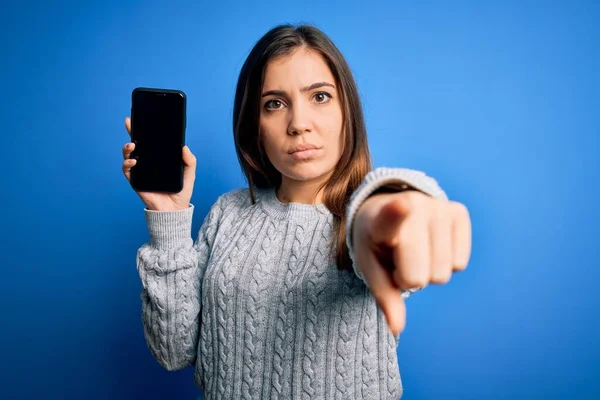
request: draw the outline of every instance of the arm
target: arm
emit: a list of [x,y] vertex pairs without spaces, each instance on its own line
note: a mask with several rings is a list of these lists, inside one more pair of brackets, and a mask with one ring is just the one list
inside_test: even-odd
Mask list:
[[[447,196],[435,180],[424,173],[420,171],[401,168],[378,168],[369,172],[361,184],[354,192],[351,197],[347,207],[346,228],[346,241],[353,268],[357,276],[364,281],[364,278],[357,266],[354,250],[352,244],[352,228],[357,211],[367,198],[377,193],[384,192],[398,192],[406,190],[416,190],[439,199],[448,200]],[[419,289],[415,288],[402,291],[402,297],[405,298]]]
[[201,301],[201,284],[209,257],[222,211],[222,202],[220,198],[211,208],[200,229],[195,243],[190,235],[194,206],[178,211],[158,211],[144,209],[150,238],[137,252],[137,267],[142,285],[140,298],[142,303],[142,319],[145,339],[153,357],[167,370],[177,370],[194,364],[196,358]]

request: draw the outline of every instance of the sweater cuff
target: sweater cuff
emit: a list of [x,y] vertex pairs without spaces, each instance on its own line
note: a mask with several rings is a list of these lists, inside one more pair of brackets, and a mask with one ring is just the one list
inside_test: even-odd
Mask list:
[[[359,187],[353,193],[347,206],[346,229],[346,241],[348,248],[354,271],[359,278],[364,281],[364,278],[359,269],[355,261],[354,250],[352,246],[352,227],[357,211],[370,195],[379,189],[386,187],[397,190],[399,192],[405,190],[416,190],[439,199],[448,200],[446,193],[441,189],[436,180],[428,176],[424,172],[402,168],[390,168],[382,167],[369,172]],[[403,292],[403,297],[407,297],[417,289],[410,289]]]
[[191,203],[188,208],[182,210],[170,211],[159,211],[144,209],[151,245],[160,249],[170,249],[179,247],[189,241],[193,242],[191,232],[194,207]]

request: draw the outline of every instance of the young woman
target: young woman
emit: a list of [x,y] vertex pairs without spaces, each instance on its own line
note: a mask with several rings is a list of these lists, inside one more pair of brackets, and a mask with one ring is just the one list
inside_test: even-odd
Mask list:
[[[346,61],[329,38],[314,26],[277,26],[258,41],[243,66],[238,80],[233,119],[235,147],[249,186],[222,194],[210,209],[194,242],[191,229],[194,207],[190,202],[195,179],[196,160],[187,145],[183,150],[185,185],[179,194],[138,193],[144,204],[150,239],[137,252],[137,266],[143,287],[141,295],[144,332],[151,353],[167,371],[195,365],[195,380],[209,399],[397,399],[403,394],[396,352],[405,317],[404,298],[431,283],[446,283],[453,272],[466,268],[471,249],[471,226],[465,206],[448,200],[436,181],[421,172],[402,168],[380,168],[372,170],[364,121],[356,85]],[[135,165],[129,157],[134,144],[129,143],[123,148],[125,177]]]

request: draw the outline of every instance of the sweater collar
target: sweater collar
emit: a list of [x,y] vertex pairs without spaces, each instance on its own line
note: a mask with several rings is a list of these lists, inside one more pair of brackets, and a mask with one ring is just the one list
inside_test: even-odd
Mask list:
[[331,216],[332,214],[324,204],[306,204],[293,202],[289,203],[282,203],[277,197],[275,188],[271,188],[269,189],[263,189],[258,192],[261,194],[261,203],[265,211],[270,215],[279,219],[293,220],[301,222],[307,220],[327,216]]

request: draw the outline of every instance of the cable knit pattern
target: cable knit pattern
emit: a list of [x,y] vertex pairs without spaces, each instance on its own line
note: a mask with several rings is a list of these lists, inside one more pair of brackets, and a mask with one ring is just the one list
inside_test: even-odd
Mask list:
[[305,356],[301,357],[302,365],[297,371],[302,371],[300,386],[303,400],[309,400],[317,398],[323,398],[323,385],[317,381],[318,365],[317,357],[323,353],[322,343],[327,336],[321,333],[324,319],[323,313],[327,302],[328,277],[327,273],[330,267],[326,261],[328,254],[328,235],[332,232],[331,220],[327,219],[320,224],[316,233],[317,245],[315,249],[315,253],[309,273],[305,282],[303,292],[305,300],[304,341],[298,350]]
[[[194,242],[191,227],[194,206],[179,211],[163,212],[145,210],[150,239],[137,250],[137,267],[142,285],[140,296],[143,330],[150,353],[166,370],[176,370],[195,364],[194,380],[203,390],[205,399],[345,399],[397,399],[403,394],[396,353],[398,341],[389,331],[384,317],[364,283],[356,265],[353,273],[337,269],[330,245],[334,217],[323,204],[280,203],[273,190],[257,190],[257,204],[251,204],[248,189],[237,189],[221,195],[209,211]],[[418,171],[382,168],[371,172],[353,194],[347,207],[348,214],[346,242],[351,243],[352,222],[358,208],[373,191],[382,186],[398,185],[398,191],[408,186],[445,200],[445,194],[433,179]],[[416,290],[402,292],[405,298]]]
[[378,330],[377,321],[377,307],[375,303],[366,300],[363,309],[362,339],[358,350],[363,352],[360,357],[361,361],[361,380],[358,385],[360,388],[360,395],[356,396],[365,400],[378,399],[380,396],[374,396],[379,390],[377,376],[378,359],[377,348],[377,334]]
[[256,263],[251,272],[245,311],[244,350],[244,360],[241,390],[242,398],[248,400],[256,398],[261,388],[261,374],[262,358],[265,354],[264,345],[264,334],[266,327],[265,315],[267,310],[269,295],[269,274],[273,272],[268,270],[267,266],[276,264],[277,255],[268,252],[273,247],[273,243],[279,243],[282,239],[284,232],[274,219],[267,223],[266,234],[262,240]]
[[217,320],[219,321],[218,333],[220,342],[218,343],[219,353],[219,383],[218,388],[219,398],[231,398],[231,391],[234,371],[232,367],[234,363],[235,351],[234,319],[236,315],[236,311],[235,306],[236,296],[239,292],[233,282],[235,278],[239,273],[245,257],[247,256],[250,248],[254,242],[256,226],[247,222],[241,231],[241,235],[236,239],[234,235],[233,245],[227,256],[218,279],[217,284],[219,291],[217,296],[218,300]]
[[[289,314],[289,308],[291,292],[291,282],[293,273],[296,266],[297,255],[293,253],[289,261],[294,264],[286,267],[285,269],[284,286],[280,301],[278,305],[275,331],[276,335],[274,345],[271,399],[279,399],[284,391],[283,371],[286,358],[286,352],[289,348],[285,346],[286,334],[286,326],[290,323],[288,322]],[[294,237],[294,245],[298,243],[297,237]]]
[[355,398],[353,381],[354,377],[354,368],[356,349],[358,342],[358,325],[361,318],[357,318],[356,311],[361,302],[357,295],[361,292],[362,287],[355,283],[356,277],[347,273],[340,276],[341,289],[337,301],[341,302],[340,313],[338,321],[338,337],[336,343],[336,352],[335,369],[337,373],[335,377],[335,385],[336,389],[335,396],[336,400]]
[[274,358],[273,367],[273,390],[271,392],[271,399],[286,399],[285,393],[290,393],[291,376],[291,372],[294,344],[294,297],[295,283],[298,277],[304,270],[303,263],[306,263],[306,259],[309,247],[305,245],[304,234],[304,228],[301,224],[294,227],[294,236],[288,265],[286,267],[286,272],[284,280],[284,286],[279,304],[278,317],[277,321]]
[[386,335],[387,341],[387,363],[386,361],[387,369],[387,385],[389,396],[389,398],[400,398],[402,393],[402,387],[401,382],[399,378],[398,369],[395,365],[398,365],[396,348],[398,343],[392,335]]

